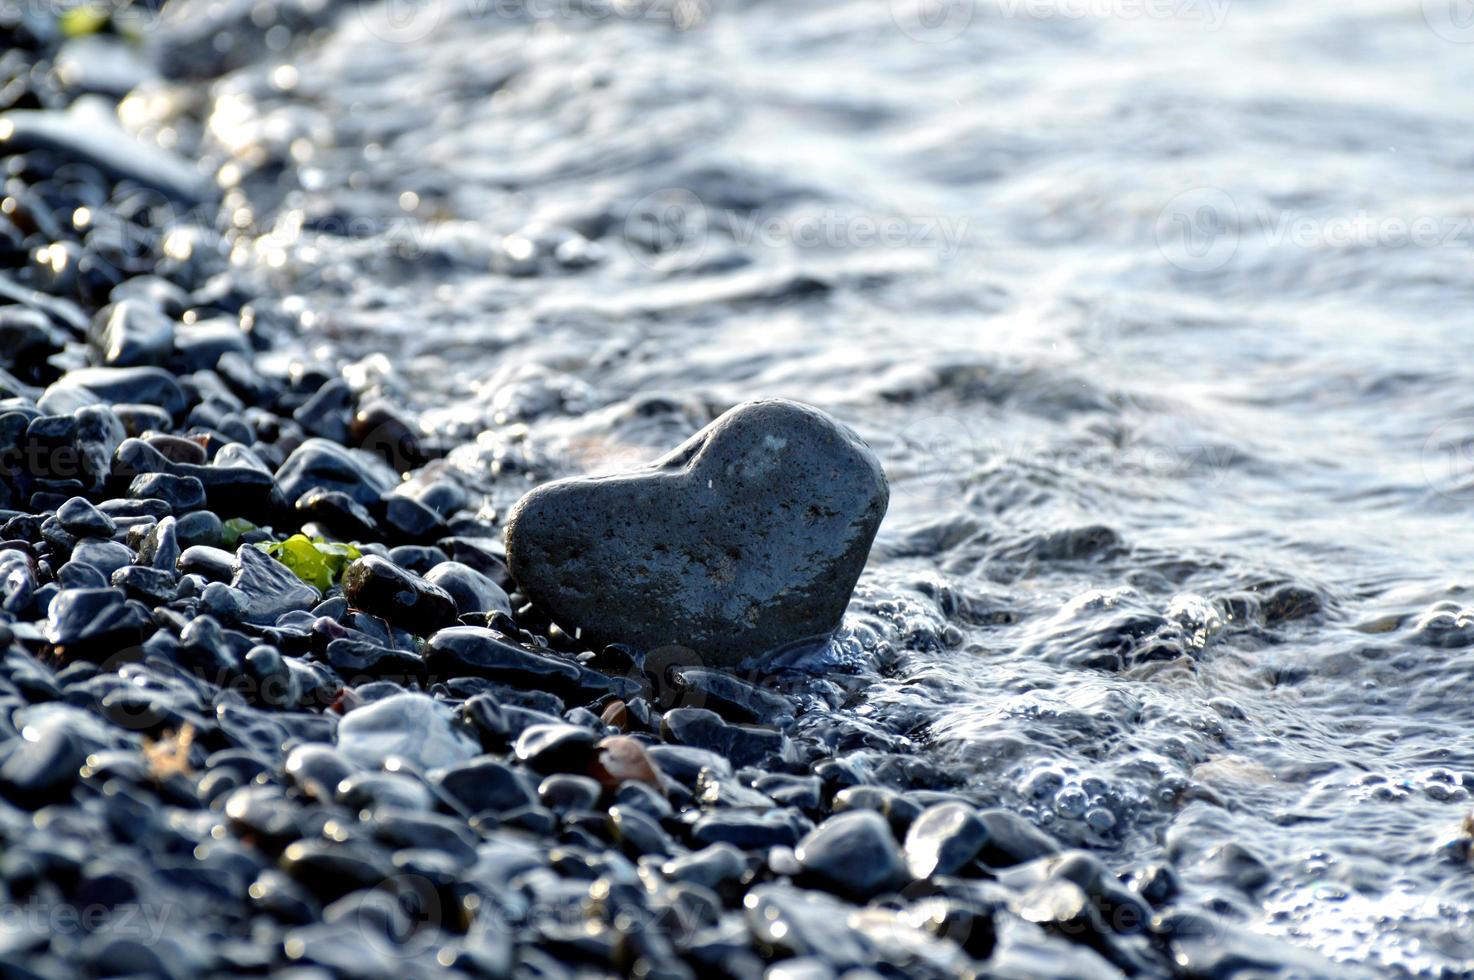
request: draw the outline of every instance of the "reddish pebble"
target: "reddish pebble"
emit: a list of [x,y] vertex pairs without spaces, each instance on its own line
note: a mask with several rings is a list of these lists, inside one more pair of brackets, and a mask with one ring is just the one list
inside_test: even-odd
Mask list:
[[339,714],[345,714],[362,705],[362,699],[349,688],[345,687],[339,689],[329,707],[330,711]]
[[601,721],[606,725],[618,728],[621,732],[627,732],[629,727],[628,723],[629,719],[627,706],[624,701],[615,699],[606,706],[601,715]]
[[605,738],[598,744],[596,757],[589,767],[589,774],[607,788],[612,789],[627,781],[638,781],[647,783],[663,793],[664,788],[662,775],[640,741],[629,736],[619,735]]

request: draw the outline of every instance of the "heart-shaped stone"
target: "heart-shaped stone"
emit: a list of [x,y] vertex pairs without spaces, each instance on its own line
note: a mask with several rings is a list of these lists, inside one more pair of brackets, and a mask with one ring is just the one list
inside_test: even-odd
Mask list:
[[529,492],[512,511],[506,530],[508,565],[521,590],[559,625],[589,644],[625,643],[647,651],[669,646],[689,647],[705,663],[735,665],[800,642],[828,635],[838,626],[888,504],[888,484],[876,456],[854,433],[814,407],[776,398],[736,406],[650,467],[622,475],[554,481]]

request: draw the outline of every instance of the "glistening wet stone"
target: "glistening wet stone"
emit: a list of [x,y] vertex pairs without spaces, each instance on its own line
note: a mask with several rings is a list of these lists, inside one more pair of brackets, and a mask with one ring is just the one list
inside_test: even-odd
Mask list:
[[441,588],[452,597],[460,614],[501,612],[510,615],[512,610],[508,596],[502,588],[488,577],[464,564],[456,561],[442,561],[425,574],[426,581]]
[[264,625],[274,623],[279,616],[290,611],[308,609],[322,598],[317,589],[305,583],[284,565],[251,545],[243,545],[237,550],[232,570],[231,587],[244,598],[244,616],[248,622]]
[[431,774],[437,785],[473,813],[489,811],[500,813],[526,807],[534,802],[535,796],[526,779],[518,771],[503,763],[489,758],[482,758],[446,768]]
[[91,396],[90,400],[101,399],[109,403],[139,403],[158,406],[175,418],[179,418],[184,412],[188,400],[178,382],[169,372],[157,367],[141,366],[137,367],[100,367],[84,368],[68,372],[63,379],[52,386],[52,390],[78,392]]
[[121,652],[137,648],[149,623],[148,611],[144,606],[126,601],[124,591],[114,588],[96,589],[68,589],[61,592],[50,602],[45,637],[55,655],[65,661],[112,657]]
[[276,473],[277,483],[288,502],[294,502],[308,491],[320,489],[344,492],[362,505],[369,506],[377,502],[380,496],[394,486],[394,475],[377,459],[320,438],[311,438],[302,443],[283,463]]
[[534,724],[523,731],[517,739],[514,750],[518,761],[541,773],[548,774],[559,772],[579,772],[586,768],[594,754],[595,734],[588,729],[569,724]]
[[945,875],[955,874],[976,857],[988,840],[988,828],[972,808],[962,803],[940,803],[925,810],[912,823],[905,838],[905,858],[911,873],[918,878],[927,878],[934,874]]
[[875,946],[863,932],[848,926],[848,909],[837,901],[785,885],[767,883],[748,892],[743,904],[753,934],[764,947],[789,956],[814,956],[834,973],[847,968],[869,967],[875,959]]
[[174,339],[174,324],[161,311],[142,300],[128,299],[119,302],[101,312],[93,339],[95,357],[98,363],[111,367],[162,366],[172,351]]
[[344,576],[344,594],[355,607],[383,617],[391,623],[419,634],[428,635],[440,627],[456,623],[457,609],[454,601],[445,590],[379,556],[368,555],[351,563]]
[[0,765],[0,793],[17,805],[29,809],[36,809],[45,804],[63,799],[77,781],[80,768],[87,757],[84,743],[60,720],[42,727],[30,737],[17,740],[8,747],[8,751]]
[[438,631],[430,638],[426,648],[427,665],[431,673],[442,676],[474,676],[505,683],[539,689],[562,690],[577,684],[581,672],[577,665],[523,649],[493,630],[481,627],[455,626]]
[[364,767],[376,767],[392,756],[404,757],[423,770],[471,759],[480,749],[456,724],[448,707],[421,694],[405,693],[354,710],[344,717],[337,730],[338,748],[344,757]]
[[669,741],[708,750],[724,756],[735,766],[756,765],[767,759],[785,755],[791,747],[786,735],[776,730],[751,726],[725,723],[715,712],[697,708],[678,708],[665,713],[662,724],[662,734]]
[[706,663],[731,664],[832,632],[838,626],[889,501],[888,485],[876,457],[853,433],[819,410],[786,400],[764,400],[739,405],[647,469],[612,477],[574,479],[545,484],[526,495],[512,512],[506,531],[508,564],[520,587],[561,626],[595,645],[624,642],[649,650],[667,646],[688,647]]
[[174,515],[181,515],[204,506],[206,500],[205,487],[198,478],[167,473],[141,473],[130,482],[128,496],[135,499],[163,500]]
[[803,868],[805,879],[820,887],[856,901],[864,902],[875,896],[899,887],[909,879],[898,846],[886,821],[872,810],[857,810],[832,816],[803,839],[795,849],[795,855]]
[[82,497],[73,497],[64,503],[56,512],[56,518],[63,528],[69,533],[79,537],[93,536],[98,537],[110,537],[116,529],[114,521]]
[[716,811],[703,816],[692,826],[690,835],[693,842],[699,845],[726,843],[748,850],[778,846],[794,846],[805,833],[812,829],[812,824],[797,811],[789,807],[764,811],[734,810]]

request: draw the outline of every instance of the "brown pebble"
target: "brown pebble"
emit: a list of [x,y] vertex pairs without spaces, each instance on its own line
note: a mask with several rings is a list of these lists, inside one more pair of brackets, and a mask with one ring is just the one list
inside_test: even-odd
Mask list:
[[364,704],[363,699],[350,688],[344,687],[338,690],[329,706],[328,710],[340,715],[345,714]]
[[607,788],[612,789],[625,782],[636,781],[647,783],[663,793],[665,791],[663,778],[657,766],[649,757],[640,741],[630,736],[618,735],[605,738],[598,744],[595,758],[589,767],[589,774]]
[[199,442],[186,438],[165,434],[151,434],[144,439],[148,444],[172,462],[201,465],[207,462],[207,455],[205,449]]
[[618,728],[621,732],[627,732],[629,728],[629,715],[627,706],[624,701],[615,699],[606,706],[601,715],[601,721],[606,725]]

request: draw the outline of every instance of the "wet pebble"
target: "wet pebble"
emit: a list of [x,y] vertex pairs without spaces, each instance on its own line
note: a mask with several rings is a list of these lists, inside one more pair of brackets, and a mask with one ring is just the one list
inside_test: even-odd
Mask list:
[[564,690],[579,683],[580,671],[575,664],[526,650],[510,642],[497,632],[483,627],[457,626],[440,630],[431,636],[426,646],[427,666],[437,676],[474,676],[521,687]]
[[375,503],[381,495],[391,489],[396,481],[393,474],[377,459],[321,438],[311,438],[302,443],[283,463],[276,473],[276,480],[287,501],[294,502],[305,493],[315,490],[333,490],[342,492],[366,507]]
[[1004,809],[990,808],[978,812],[978,816],[988,830],[987,838],[979,858],[985,864],[992,867],[1007,867],[1059,852],[1059,844],[1018,815]]
[[613,838],[628,857],[637,858],[644,856],[667,857],[677,851],[677,845],[655,819],[635,808],[617,805],[608,810],[608,824]]
[[127,299],[116,303],[100,312],[94,338],[94,356],[97,363],[111,367],[162,366],[174,349],[174,325],[163,312],[140,299]]
[[909,880],[905,862],[888,823],[880,815],[868,810],[857,810],[830,817],[802,839],[795,849],[795,856],[803,869],[803,877],[809,883],[860,903],[897,888]]
[[110,584],[122,589],[128,597],[152,604],[161,604],[172,600],[176,596],[178,585],[178,574],[168,570],[131,565],[114,571]]
[[619,735],[605,738],[599,742],[588,768],[589,773],[604,787],[614,789],[631,782],[643,784],[663,793],[665,789],[665,783],[658,767],[651,758],[643,743],[632,737]]
[[150,621],[147,609],[140,604],[128,602],[123,590],[112,588],[98,589],[68,589],[62,591],[50,602],[44,636],[56,656],[68,663],[75,659],[112,658],[121,651],[137,650]]
[[80,368],[69,372],[47,390],[63,393],[83,394],[110,404],[117,403],[154,405],[164,410],[173,418],[182,418],[188,400],[174,375],[161,368],[144,366],[140,367],[100,367]]
[[905,838],[905,855],[907,866],[914,877],[922,879],[937,875],[955,875],[975,859],[989,839],[988,828],[972,808],[962,803],[941,803],[926,809],[912,823]]
[[476,613],[502,613],[510,616],[512,612],[511,604],[506,592],[490,578],[462,563],[454,561],[441,561],[426,573],[425,579],[451,596],[460,615]]
[[344,716],[337,729],[337,746],[344,756],[361,766],[377,768],[390,757],[400,757],[425,770],[473,758],[480,749],[457,725],[449,708],[422,694],[404,693],[355,709]]
[[128,486],[128,496],[134,499],[162,500],[169,508],[172,514],[181,515],[205,506],[206,494],[204,485],[197,477],[163,473],[146,473],[135,476]]
[[483,758],[448,767],[432,775],[438,786],[472,813],[492,812],[502,814],[523,809],[536,803],[536,795],[528,780],[510,766],[491,758]]
[[344,594],[355,607],[383,617],[393,624],[426,636],[439,628],[457,622],[457,612],[454,600],[441,588],[379,556],[367,555],[351,563],[343,578]]
[[557,812],[583,810],[592,810],[598,802],[603,791],[601,784],[588,776],[560,773],[546,777],[538,787],[538,801],[544,806]]
[[66,798],[77,781],[87,754],[84,742],[70,730],[64,721],[59,720],[49,724],[28,728],[25,735],[5,746],[3,759],[0,763],[0,794],[16,805],[32,810]]
[[544,773],[563,772],[583,772],[594,756],[596,736],[590,729],[568,724],[554,723],[532,725],[522,731],[515,742],[514,753],[518,761],[536,771]]
[[671,668],[672,683],[669,695],[672,707],[687,706],[705,708],[716,712],[729,721],[743,723],[780,724],[793,718],[795,714],[794,704],[787,698],[737,678],[728,672],[698,667]]
[[709,813],[699,818],[692,826],[690,835],[693,842],[699,845],[727,843],[746,850],[783,846],[795,846],[803,835],[812,829],[812,823],[790,807],[765,811],[728,810]]
[[116,525],[112,519],[100,511],[83,497],[72,497],[56,510],[56,518],[64,530],[78,538],[87,537],[110,538],[116,530]]
[[770,884],[754,888],[745,898],[743,904],[752,933],[761,946],[783,956],[814,957],[835,969],[868,968],[875,960],[875,947],[864,934],[848,925],[848,908],[837,900],[786,885]]
[[365,678],[396,679],[406,682],[423,676],[425,671],[423,658],[416,653],[383,646],[379,644],[345,637],[329,642],[325,652],[326,660],[340,676],[350,683],[362,683]]
[[100,538],[85,538],[77,542],[72,552],[72,560],[92,566],[106,577],[110,577],[116,571],[133,563],[135,559],[135,553],[125,545],[114,541]]
[[723,756],[736,766],[756,765],[771,757],[783,757],[790,748],[788,739],[782,732],[772,729],[726,723],[715,712],[696,708],[680,708],[665,712],[662,722],[662,734],[670,741],[708,750]]
[[232,553],[219,548],[197,545],[178,551],[177,539],[173,532],[171,523],[166,528],[162,521],[158,527],[161,537],[154,560],[156,567],[165,559],[171,550],[178,553],[176,563],[179,573],[187,575],[197,575],[209,580],[225,582],[233,578],[236,559]]

